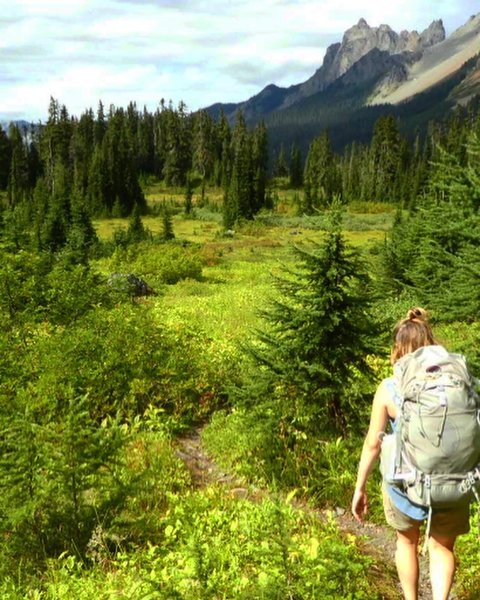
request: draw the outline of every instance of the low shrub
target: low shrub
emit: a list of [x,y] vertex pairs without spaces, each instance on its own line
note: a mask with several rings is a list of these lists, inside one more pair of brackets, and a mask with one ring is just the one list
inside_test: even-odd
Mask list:
[[[319,506],[325,506],[349,508],[356,478],[356,470],[363,442],[361,438],[353,436],[346,439],[327,436],[323,440],[298,432],[294,443],[290,435],[286,438],[282,422],[276,417],[274,407],[263,406],[260,410],[237,410],[231,413],[216,413],[208,426],[204,429],[203,438],[206,447],[219,463],[250,481],[274,489],[295,490]],[[376,519],[381,516],[378,477],[372,477],[371,487],[372,505],[372,517]]]
[[478,566],[480,559],[479,530],[480,526],[478,508],[476,505],[472,505],[472,513],[470,523],[470,532],[466,535],[460,536],[456,543],[456,553],[458,561],[458,568],[456,576],[456,586],[459,597],[465,600],[477,600],[480,596],[480,583]]
[[130,246],[125,249],[121,248],[117,249],[110,258],[102,263],[102,269],[111,272],[133,273],[143,278],[154,288],[167,284],[174,284],[184,279],[202,279],[202,259],[199,251],[196,247],[190,246],[185,247],[181,244],[176,242],[160,243],[152,242],[144,242],[134,246]]
[[[209,598],[228,598],[242,600],[300,598],[304,600],[349,598],[374,600],[381,597],[367,575],[373,561],[358,550],[355,536],[342,537],[333,520],[322,521],[296,510],[287,502],[269,499],[257,502],[234,498],[219,489],[210,489],[171,499],[170,509],[162,524],[163,543],[132,553],[122,553],[104,569],[97,567],[85,573],[71,556],[50,565],[43,582],[30,597],[58,600],[86,599],[93,595],[104,598],[179,598],[187,600],[199,600]],[[16,597],[4,595],[5,600]]]

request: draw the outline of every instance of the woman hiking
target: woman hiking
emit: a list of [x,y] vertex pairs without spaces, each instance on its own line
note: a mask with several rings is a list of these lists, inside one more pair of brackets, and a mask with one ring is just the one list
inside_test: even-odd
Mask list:
[[[412,503],[402,488],[387,484],[384,480],[382,486],[384,512],[387,522],[397,533],[395,561],[405,600],[417,600],[419,575],[418,548],[421,524],[428,518],[428,508]],[[443,510],[432,510],[428,541],[430,573],[433,600],[447,600],[452,586],[455,568],[454,546],[457,536],[469,532],[469,502],[464,502],[454,508]],[[368,510],[368,501],[366,491],[366,483],[380,453],[382,437],[389,421],[394,425],[399,410],[397,405],[393,377],[381,381],[374,397],[371,413],[369,428],[365,439],[359,463],[355,490],[352,502],[352,513],[357,520],[362,522]],[[391,358],[392,365],[404,356],[424,346],[437,345],[425,310],[421,308],[414,308],[409,310],[406,318],[398,322],[395,328]]]

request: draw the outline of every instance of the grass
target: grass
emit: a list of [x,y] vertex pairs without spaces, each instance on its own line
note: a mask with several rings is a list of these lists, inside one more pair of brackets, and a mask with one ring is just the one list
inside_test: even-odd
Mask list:
[[[172,216],[173,228],[177,240],[184,240],[198,245],[204,264],[202,281],[186,280],[165,288],[161,296],[153,301],[159,318],[171,324],[175,323],[196,328],[210,338],[220,342],[233,353],[235,340],[242,338],[259,325],[258,311],[272,296],[272,274],[279,273],[293,258],[292,246],[319,243],[325,234],[326,216],[322,214],[310,217],[294,217],[290,215],[294,208],[286,199],[293,191],[279,190],[286,207],[283,214],[271,212],[262,214],[254,220],[239,224],[232,235],[225,237],[220,212],[210,206],[195,208],[192,217],[180,212]],[[345,237],[352,245],[367,251],[384,239],[385,232],[393,217],[391,212],[366,214],[347,212],[344,219]],[[183,191],[166,189],[158,182],[148,188],[146,195],[151,208],[165,196],[179,202],[183,201]],[[104,240],[112,239],[115,229],[128,227],[128,219],[109,219],[95,220],[94,225],[100,238]],[[142,218],[145,227],[154,234],[162,232],[162,217],[150,213]],[[219,190],[208,190],[207,196],[219,196]]]
[[[243,597],[267,597],[268,576],[280,565],[289,571],[279,573],[289,581],[298,581],[298,592],[303,597],[349,597],[350,590],[339,586],[349,584],[348,571],[352,568],[362,585],[367,585],[366,571],[370,561],[357,552],[356,540],[344,540],[338,533],[316,523],[305,523],[287,507],[260,503],[235,506],[233,499],[208,490],[189,494],[170,495],[171,510],[151,520],[162,539],[160,544],[134,553],[123,553],[105,569],[99,564],[85,573],[68,558],[52,563],[43,583],[49,587],[46,597],[65,598],[69,597],[86,598],[102,589],[103,597],[116,597],[128,590],[138,594],[138,582],[156,581],[174,587],[184,585],[196,586],[189,598],[197,598],[198,581],[206,586],[223,585],[231,591],[233,585],[248,585],[258,580],[260,584],[258,595],[253,592]],[[259,312],[273,295],[272,274],[279,272],[284,264],[292,259],[291,245],[319,242],[325,234],[325,215],[295,216],[292,191],[279,189],[279,212],[261,214],[256,220],[240,224],[232,236],[224,236],[221,213],[216,209],[221,200],[218,190],[210,190],[207,195],[212,199],[205,207],[196,207],[191,218],[179,212],[172,217],[176,238],[196,244],[203,258],[203,277],[199,280],[186,279],[164,287],[161,295],[146,301],[158,321],[173,331],[177,330],[199,338],[197,359],[202,361],[204,376],[208,369],[227,378],[233,370],[241,371],[243,365],[237,342],[247,339],[261,323]],[[358,205],[344,215],[344,228],[347,241],[366,252],[382,241],[392,222],[394,213],[389,205],[372,207]],[[149,206],[153,209],[165,201],[181,208],[183,201],[183,190],[168,190],[157,182],[146,190]],[[111,240],[116,229],[128,227],[127,219],[102,219],[94,222],[99,238]],[[442,337],[459,340],[457,345],[468,338],[472,346],[478,337],[478,329],[448,326],[442,329]],[[153,233],[162,231],[162,219],[153,211],[142,219],[145,227]],[[326,572],[316,591],[303,589],[303,583],[314,582],[320,568]],[[324,587],[332,578],[332,572],[338,575],[338,587],[328,596]],[[387,597],[373,589],[365,589],[364,594],[355,597]],[[232,569],[243,561],[246,545],[250,552],[236,574]],[[390,574],[384,588],[390,592],[393,585]],[[223,436],[231,448],[235,442],[233,436]],[[266,556],[271,561],[264,570],[259,567]],[[162,247],[153,246],[145,252],[162,252]],[[200,570],[192,576],[191,567],[198,563]],[[280,561],[285,550],[288,556],[287,564]],[[225,582],[214,582],[216,575],[225,577]],[[244,432],[250,441],[253,433],[252,428]],[[471,568],[473,581],[476,565],[472,558]],[[230,557],[227,567],[223,569],[225,555]],[[151,446],[157,459],[160,448]],[[203,571],[200,567],[206,563],[211,569]],[[191,362],[181,377],[187,377]],[[352,457],[348,454],[349,465],[354,468]],[[262,550],[262,540],[271,545]],[[158,473],[169,477],[163,468]],[[257,546],[261,552],[257,560]],[[382,579],[382,575],[368,580]]]

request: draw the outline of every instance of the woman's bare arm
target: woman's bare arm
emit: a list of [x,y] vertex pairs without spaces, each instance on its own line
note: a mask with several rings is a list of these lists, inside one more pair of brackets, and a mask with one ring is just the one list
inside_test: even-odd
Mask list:
[[389,415],[388,406],[388,394],[385,388],[383,381],[378,388],[373,401],[369,428],[364,443],[361,456],[359,463],[355,490],[352,502],[352,512],[354,516],[358,521],[362,521],[368,510],[368,498],[366,492],[366,483],[380,453],[381,443],[381,433],[385,431]]

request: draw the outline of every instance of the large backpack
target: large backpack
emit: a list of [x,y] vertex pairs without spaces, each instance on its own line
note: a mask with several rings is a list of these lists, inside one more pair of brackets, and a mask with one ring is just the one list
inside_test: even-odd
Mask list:
[[429,508],[429,518],[432,508],[450,508],[471,500],[474,495],[480,502],[480,400],[474,389],[475,380],[470,375],[463,355],[449,353],[442,345],[424,346],[402,358],[394,364],[394,384],[399,396],[397,404],[398,410],[394,433],[385,437],[382,443],[382,470],[384,478],[389,484],[397,486],[404,490],[412,502]]

